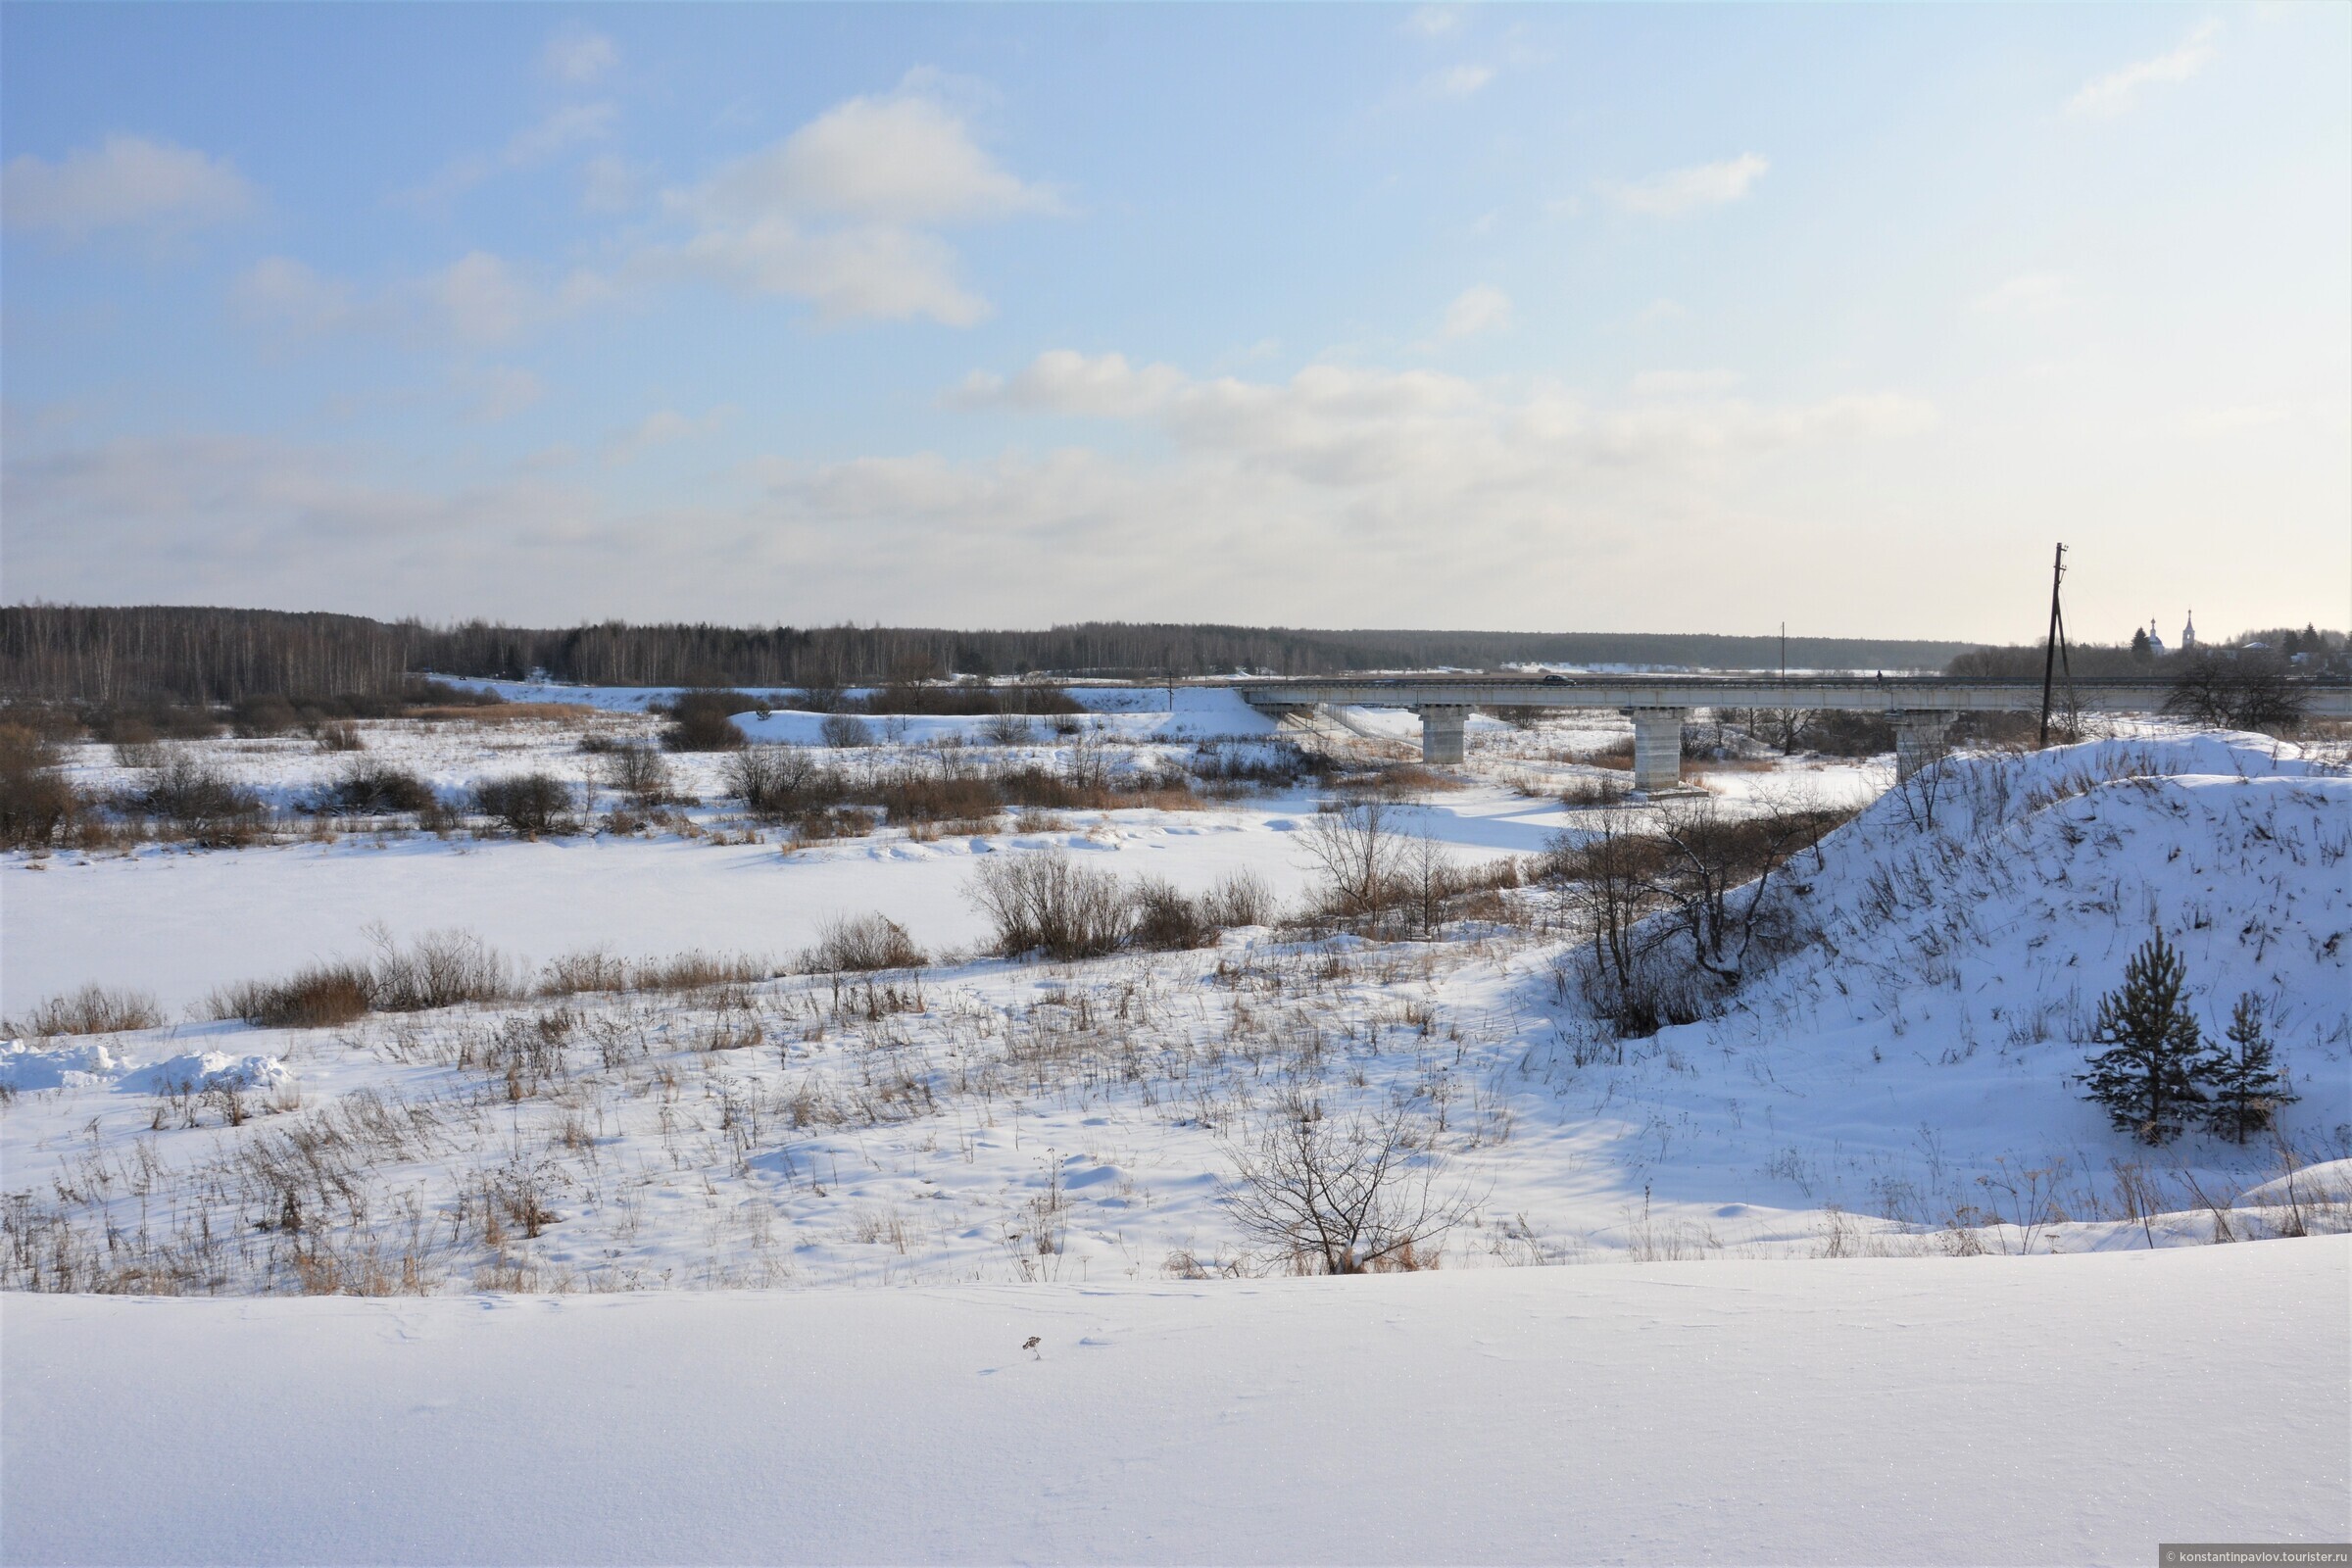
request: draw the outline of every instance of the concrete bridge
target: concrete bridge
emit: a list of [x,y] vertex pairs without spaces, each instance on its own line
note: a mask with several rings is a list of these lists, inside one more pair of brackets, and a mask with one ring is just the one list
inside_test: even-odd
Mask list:
[[[1969,679],[1931,675],[1792,677],[1733,675],[1650,675],[1353,677],[1241,681],[1235,686],[1251,706],[1273,712],[1306,711],[1322,706],[1408,708],[1422,717],[1424,760],[1434,762],[1463,761],[1465,724],[1472,708],[1617,709],[1632,719],[1636,738],[1635,787],[1645,791],[1673,786],[1680,779],[1681,726],[1692,709],[1837,710],[1885,713],[1894,724],[1899,779],[1907,779],[1940,753],[1949,722],[1960,712],[2038,712],[2043,693],[2040,680]],[[2170,680],[2075,679],[2067,690],[2081,712],[2160,712],[2174,689]],[[2352,717],[2352,683],[2333,681],[2299,684],[2306,711],[2316,716]]]

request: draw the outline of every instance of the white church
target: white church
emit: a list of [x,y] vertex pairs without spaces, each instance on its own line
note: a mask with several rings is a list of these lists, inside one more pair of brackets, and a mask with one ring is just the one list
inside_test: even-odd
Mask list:
[[[2180,635],[2180,648],[2184,652],[2192,650],[2198,645],[2197,636],[2193,625],[2193,610],[2188,612]],[[2157,622],[2152,616],[2147,630],[2148,644],[2151,653],[2161,656],[2168,650],[2157,629]]]

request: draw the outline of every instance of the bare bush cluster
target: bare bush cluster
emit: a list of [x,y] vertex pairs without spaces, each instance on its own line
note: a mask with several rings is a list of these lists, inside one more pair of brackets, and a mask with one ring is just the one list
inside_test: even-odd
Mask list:
[[511,999],[520,992],[512,962],[469,932],[427,933],[403,948],[380,926],[372,934],[377,953],[371,961],[340,960],[312,964],[281,980],[241,982],[215,990],[204,1008],[215,1019],[238,1018],[263,1027],[327,1027],[349,1022],[368,1012],[416,1012],[471,1003],[489,1003]]
[[1007,809],[1195,808],[1200,804],[1184,776],[1148,772],[1114,775],[1097,747],[1071,746],[1061,765],[991,765],[945,756],[908,760],[890,765],[865,767],[825,761],[819,754],[798,746],[748,746],[727,760],[727,789],[760,820],[793,825],[807,839],[870,831],[876,820],[921,835],[943,831],[988,832]]
[[1498,890],[1520,885],[1518,861],[1506,858],[1477,870],[1460,864],[1449,850],[1426,831],[1414,831],[1415,813],[1377,794],[1351,802],[1334,802],[1318,812],[1298,835],[1298,845],[1318,875],[1312,918],[1377,936],[1430,939],[1449,920],[1476,914],[1499,915]]
[[1544,877],[1568,924],[1585,932],[1588,947],[1574,968],[1586,1001],[1623,1035],[1647,1035],[1668,1024],[1693,1021],[1754,962],[1800,940],[1781,894],[1784,875],[1794,856],[1816,847],[1849,812],[1803,808],[1766,799],[1753,814],[1735,815],[1704,797],[1642,814],[1614,808],[1599,810],[1580,832],[1556,834],[1544,863]]
[[175,752],[142,780],[117,798],[116,808],[126,815],[151,817],[174,836],[205,847],[232,847],[251,842],[264,825],[264,804],[255,793],[234,781],[214,762],[184,752]]
[[1085,864],[1063,850],[1000,855],[983,861],[966,887],[966,897],[992,922],[994,951],[1008,956],[1037,953],[1057,960],[1100,956],[1129,946],[1173,951],[1211,945],[1228,926],[1268,923],[1273,916],[1271,892],[1252,873],[1236,871],[1202,896],[1188,895],[1156,877],[1128,882],[1114,872]]
[[904,926],[875,912],[862,915],[834,917],[821,928],[816,942],[803,954],[799,966],[804,970],[822,973],[864,972],[921,967],[927,960]]
[[0,849],[42,849],[62,840],[72,828],[82,807],[79,798],[59,769],[57,752],[44,736],[34,730],[13,722],[0,724]]
[[319,790],[314,800],[313,809],[330,814],[367,816],[431,812],[440,803],[434,789],[416,772],[387,761],[372,759],[353,763],[334,780]]
[[622,743],[604,748],[598,769],[605,786],[625,798],[634,808],[649,808],[674,803],[677,799],[670,768],[661,752],[648,744]]
[[478,783],[472,792],[475,808],[509,833],[523,837],[568,834],[577,830],[579,821],[573,814],[575,800],[572,786],[563,779],[541,770]]
[[672,751],[687,752],[729,751],[746,745],[746,738],[733,716],[745,711],[767,711],[767,704],[744,693],[730,690],[698,690],[681,694],[669,707],[670,721],[662,733],[662,744]]
[[42,1002],[22,1022],[8,1022],[8,1032],[43,1036],[103,1034],[159,1027],[164,1021],[160,1006],[151,994],[89,983],[73,992]]

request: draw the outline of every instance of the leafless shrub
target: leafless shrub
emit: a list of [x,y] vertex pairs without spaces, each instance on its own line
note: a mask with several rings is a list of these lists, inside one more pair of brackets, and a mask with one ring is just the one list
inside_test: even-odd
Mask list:
[[836,749],[854,749],[871,746],[873,742],[872,728],[862,719],[853,714],[834,712],[826,714],[818,728],[824,745]]
[[769,978],[776,970],[765,960],[743,955],[710,955],[698,950],[662,958],[623,958],[596,949],[561,956],[543,966],[534,991],[543,998],[598,992],[690,992],[755,983]]
[[335,814],[354,815],[422,812],[436,806],[438,798],[429,784],[418,774],[386,761],[372,759],[353,763],[338,779],[323,787],[315,800],[315,809]]
[[803,954],[799,966],[805,970],[821,973],[858,972],[922,967],[926,957],[903,926],[876,912],[862,915],[834,917],[821,928],[817,942]]
[[735,691],[696,691],[683,694],[670,706],[671,721],[662,734],[662,744],[669,750],[683,752],[730,751],[746,744],[746,737],[733,720],[733,714],[763,707],[757,700]]
[[174,755],[119,802],[124,810],[156,818],[179,836],[209,847],[228,847],[248,843],[260,828],[264,805],[256,795],[230,779],[214,764],[184,752]]
[[238,1018],[260,1027],[297,1028],[335,1027],[354,1021],[372,1009],[375,989],[372,975],[366,964],[345,961],[317,964],[279,981],[248,981],[215,990],[205,1006],[212,1018]]
[[661,752],[649,745],[625,743],[612,746],[603,754],[599,768],[604,784],[642,808],[665,805],[674,798],[671,772]]
[[866,812],[853,808],[815,808],[794,814],[790,819],[794,845],[801,845],[870,835],[877,827],[874,818]]
[[576,831],[578,822],[572,814],[574,802],[571,788],[564,780],[545,772],[533,772],[477,783],[473,792],[475,807],[507,831],[518,836],[559,835]]
[[756,745],[737,750],[725,760],[724,773],[729,793],[744,800],[748,810],[764,820],[777,820],[831,804],[840,791],[838,783],[806,748],[794,745]]
[[158,1027],[164,1022],[160,1006],[150,994],[92,983],[40,1004],[22,1024],[8,1024],[10,1031],[41,1036],[103,1034]]
[[215,989],[205,1004],[207,1016],[239,1019],[264,1027],[331,1027],[347,1023],[370,1011],[399,1012],[430,1010],[466,1003],[506,1001],[517,995],[511,963],[471,933],[449,931],[426,934],[403,949],[380,924],[369,931],[377,952],[372,961],[335,960],[313,964],[281,980],[242,982]]
[[1220,929],[1207,910],[1206,901],[1193,898],[1162,879],[1149,876],[1140,879],[1127,893],[1132,905],[1129,939],[1135,947],[1156,951],[1182,951],[1211,946],[1217,941]]
[[427,932],[403,950],[393,940],[388,931],[379,926],[370,933],[378,951],[371,966],[371,1004],[376,1010],[397,1012],[430,1010],[471,1002],[495,1002],[513,997],[517,993],[510,961],[470,932],[457,931]]
[[983,728],[983,732],[992,743],[1002,746],[1014,746],[1030,744],[1035,738],[1035,727],[1032,718],[1025,713],[1006,711],[990,716]]
[[231,721],[234,733],[243,738],[264,738],[281,735],[298,727],[302,721],[302,715],[285,697],[275,694],[260,694],[241,699],[233,705]]
[[1277,918],[1273,892],[1256,872],[1244,869],[1229,873],[1218,881],[1200,901],[1205,918],[1221,929],[1271,924]]
[[818,713],[829,713],[841,710],[846,694],[845,690],[839,683],[813,682],[803,687],[799,695],[798,705],[802,710]]
[[1131,902],[1114,874],[1077,863],[1066,852],[1055,850],[995,856],[983,861],[964,891],[967,900],[989,917],[995,929],[994,950],[1008,956],[1037,952],[1057,959],[1097,956],[1116,950],[1127,937],[1131,924]]
[[330,753],[354,753],[366,750],[366,743],[356,723],[348,719],[327,720],[318,725],[315,738],[318,751]]
[[873,790],[889,823],[903,825],[956,820],[985,820],[1001,813],[1004,801],[996,783],[983,774],[966,770],[908,770],[898,771],[878,781]]
[[1447,1163],[1425,1124],[1400,1109],[1332,1120],[1296,1102],[1242,1143],[1227,1146],[1237,1176],[1220,1187],[1217,1198],[1239,1228],[1276,1263],[1314,1273],[1354,1274],[1396,1265],[1410,1258],[1420,1265],[1474,1204],[1466,1189],[1439,1187]]
[[80,809],[79,798],[59,769],[56,751],[40,734],[22,725],[0,723],[0,849],[35,849],[49,846],[72,828]]
[[1630,779],[1615,773],[1599,772],[1575,775],[1562,782],[1558,789],[1558,797],[1563,807],[1573,809],[1616,806],[1622,803],[1631,790]]
[[1380,767],[1360,786],[1386,801],[1414,801],[1433,793],[1456,791],[1466,787],[1460,778],[1437,771],[1417,762],[1399,762]]

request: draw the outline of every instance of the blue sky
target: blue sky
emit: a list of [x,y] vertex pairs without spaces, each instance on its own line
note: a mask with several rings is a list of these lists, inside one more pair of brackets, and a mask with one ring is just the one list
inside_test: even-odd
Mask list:
[[2031,637],[2052,540],[2072,545],[2071,621],[2085,638],[2194,611],[2203,631],[2347,617],[2352,573],[2352,7],[177,7],[8,5],[0,14],[5,469],[0,563],[7,598],[247,604],[564,623],[595,617],[1027,625],[1108,616],[1326,624]]

